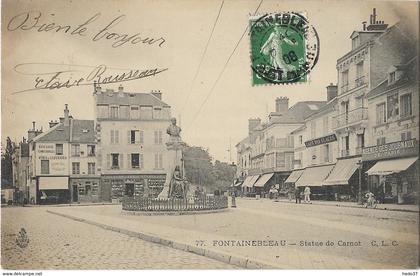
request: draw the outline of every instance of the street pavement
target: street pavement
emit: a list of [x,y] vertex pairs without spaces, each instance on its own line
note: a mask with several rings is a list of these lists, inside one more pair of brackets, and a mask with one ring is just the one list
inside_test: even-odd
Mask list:
[[[45,207],[33,208],[15,207],[17,208],[1,208],[1,235],[2,239],[1,250],[1,265],[3,269],[19,270],[24,269],[137,269],[228,269],[237,267],[198,255],[170,248],[115,232],[104,230],[98,227],[47,213]],[[17,245],[16,240],[21,228],[25,228],[29,242],[27,247],[22,248]],[[81,207],[54,207],[55,209],[66,208],[83,208]]]
[[[346,208],[309,204],[288,204],[266,200],[255,200],[237,198],[237,207],[221,213],[175,216],[139,216],[122,214],[120,206],[47,207],[51,212],[74,217],[94,223],[149,235],[176,243],[198,247],[227,256],[231,260],[243,258],[247,259],[247,267],[253,267],[252,264],[266,264],[263,267],[320,269],[358,269],[385,268],[408,269],[418,267],[418,213],[358,208]],[[63,220],[72,221],[67,218],[60,218]],[[246,244],[247,240],[255,243]],[[42,208],[26,208],[33,210]],[[99,227],[95,231],[102,232]],[[97,243],[104,243],[103,239]]]

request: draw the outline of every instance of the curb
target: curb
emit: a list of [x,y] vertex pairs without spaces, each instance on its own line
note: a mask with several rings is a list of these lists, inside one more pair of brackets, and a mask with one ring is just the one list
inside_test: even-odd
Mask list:
[[34,208],[37,207],[66,207],[75,206],[73,207],[82,206],[95,206],[114,205],[120,205],[120,203],[117,203],[106,202],[102,203],[86,203],[76,204],[70,203],[60,204],[42,205],[36,204],[38,205],[25,205],[21,207],[24,207]]
[[[310,204],[314,205],[325,206],[335,207],[352,208],[367,209],[361,206],[354,206],[335,204],[325,204],[317,202],[313,202]],[[419,210],[400,209],[390,208],[382,207],[379,207],[375,208],[370,208],[368,209],[377,210],[395,211],[400,212],[408,212],[419,213]],[[292,202],[286,201],[282,201],[280,200],[276,202],[284,203],[295,204],[295,202],[291,201]]]
[[140,232],[131,231],[126,229],[111,226],[80,218],[73,216],[52,211],[46,209],[46,212],[52,214],[70,219],[76,221],[96,226],[106,230],[113,231],[150,242],[173,248],[179,250],[202,256],[235,266],[250,269],[279,269],[281,268],[270,264],[240,256],[232,255],[228,253],[224,253],[214,250],[204,249],[206,248],[190,245],[185,243],[179,242]]

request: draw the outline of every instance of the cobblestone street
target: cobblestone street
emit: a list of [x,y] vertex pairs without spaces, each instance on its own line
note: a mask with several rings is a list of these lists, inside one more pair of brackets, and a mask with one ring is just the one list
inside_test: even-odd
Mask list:
[[[152,243],[100,228],[47,213],[45,207],[35,208],[2,208],[2,227],[1,264],[3,269],[143,269],[227,269],[236,267],[204,257]],[[20,248],[16,243],[16,238],[21,228],[25,228],[29,239],[29,245],[25,248]]]

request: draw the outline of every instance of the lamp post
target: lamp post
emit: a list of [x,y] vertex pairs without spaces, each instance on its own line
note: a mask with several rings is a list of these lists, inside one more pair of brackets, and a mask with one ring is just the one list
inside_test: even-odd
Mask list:
[[362,173],[363,165],[362,160],[359,160],[357,163],[357,164],[359,167],[359,181],[358,185],[359,183],[358,196],[358,205],[362,205],[363,204],[362,201]]

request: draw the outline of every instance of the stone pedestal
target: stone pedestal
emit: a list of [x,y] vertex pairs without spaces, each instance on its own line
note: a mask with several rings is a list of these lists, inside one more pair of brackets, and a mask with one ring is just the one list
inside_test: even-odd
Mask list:
[[162,191],[158,196],[159,199],[165,199],[169,197],[170,188],[171,180],[172,180],[175,169],[177,166],[179,167],[182,174],[183,174],[182,154],[182,150],[185,145],[185,143],[177,141],[178,142],[171,142],[167,143],[167,146],[168,152],[165,164],[166,176],[166,178],[164,186]]

